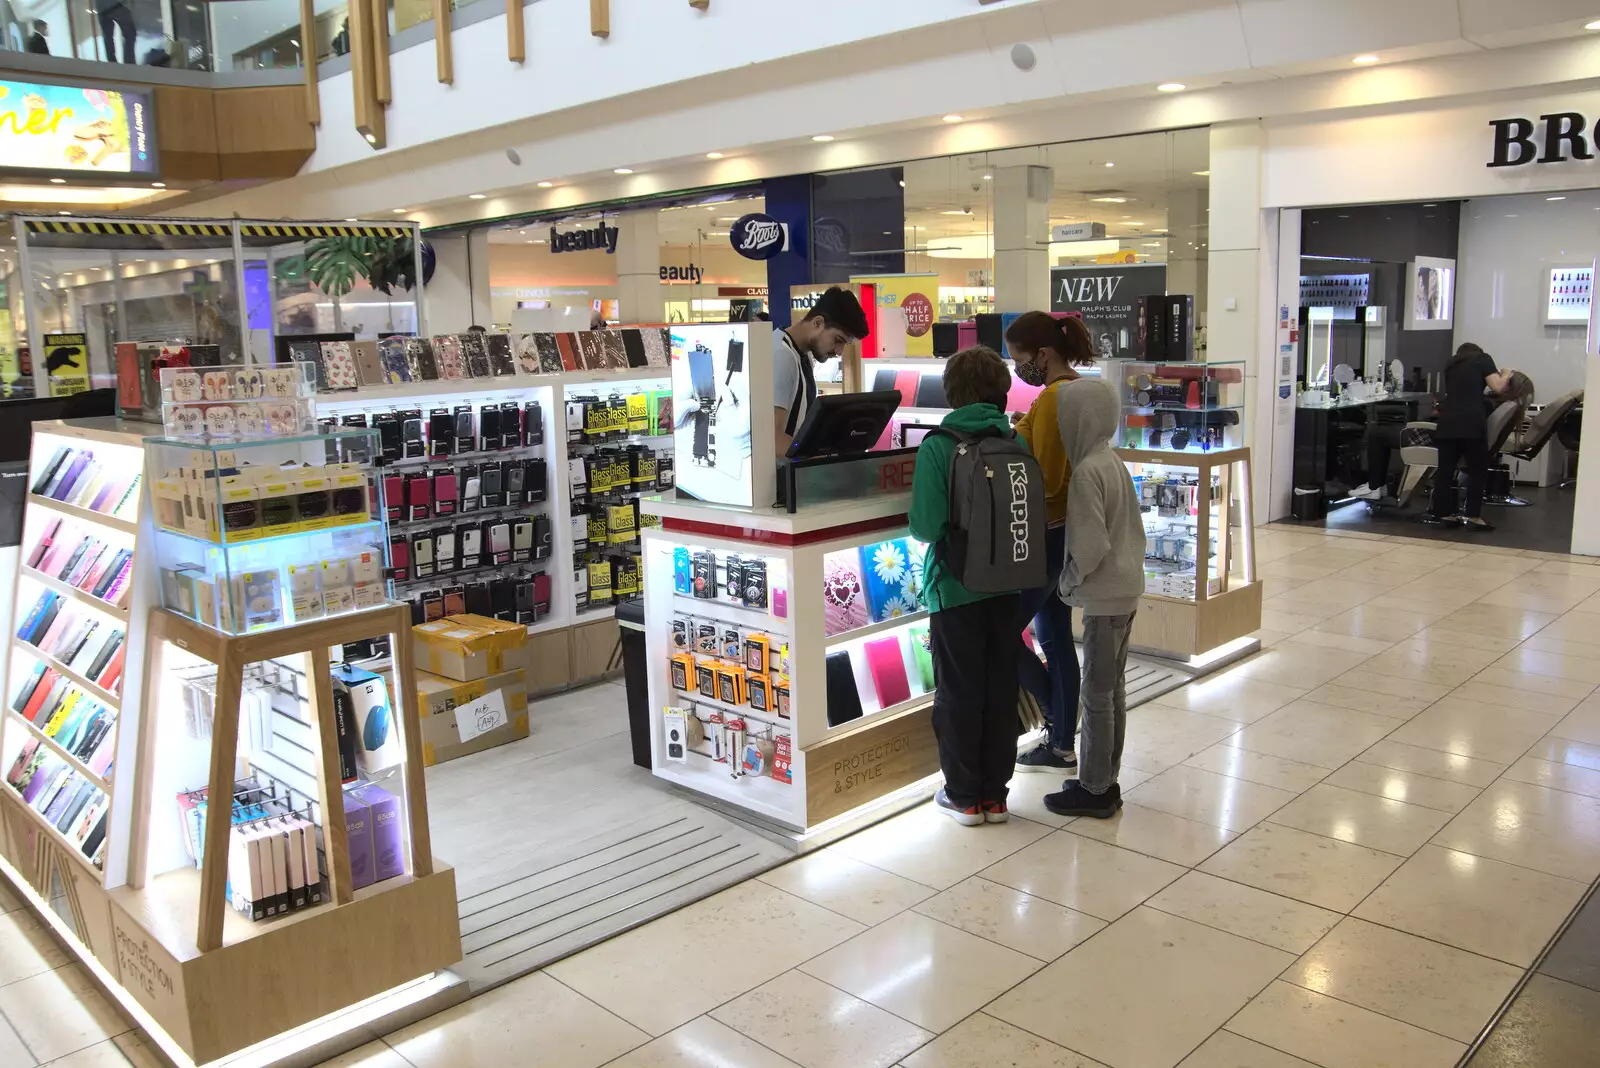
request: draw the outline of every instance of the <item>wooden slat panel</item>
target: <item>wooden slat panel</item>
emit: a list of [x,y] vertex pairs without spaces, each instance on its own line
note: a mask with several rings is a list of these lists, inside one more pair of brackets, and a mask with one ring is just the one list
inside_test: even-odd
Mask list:
[[591,35],[607,39],[610,35],[609,8],[609,0],[590,0]]
[[156,122],[156,137],[163,175],[172,181],[215,181],[221,178],[218,159],[217,128],[214,106],[214,91],[207,89],[164,85],[154,87]]
[[321,124],[319,84],[317,69],[316,21],[313,0],[300,0],[300,39],[302,43],[302,62],[304,73],[304,85],[307,116],[313,127]]
[[372,57],[374,77],[374,92],[378,104],[387,105],[392,102],[392,93],[387,0],[368,0],[372,27]]
[[315,148],[316,136],[305,93],[300,86],[270,86],[215,90],[219,174],[223,180],[287,178],[297,174]]
[[521,64],[526,58],[524,15],[523,8],[523,0],[506,0],[506,16],[508,60]]
[[231,822],[227,814],[231,808],[238,744],[239,713],[244,663],[229,649],[225,648],[219,660],[214,707],[208,801],[210,816],[206,821],[196,944],[202,953],[221,947],[226,898],[227,862]]
[[307,668],[312,719],[317,726],[319,783],[321,798],[324,849],[329,873],[330,897],[335,905],[348,904],[353,898],[352,878],[331,679],[331,663],[328,647],[322,644],[311,651]]
[[450,0],[433,0],[435,27],[436,59],[437,79],[441,84],[453,84],[453,33]]
[[431,834],[427,811],[419,709],[416,688],[410,683],[415,677],[410,613],[408,607],[396,606],[390,639],[396,684],[390,698],[402,728],[406,759],[405,776],[411,840],[412,875],[422,877],[433,873]]

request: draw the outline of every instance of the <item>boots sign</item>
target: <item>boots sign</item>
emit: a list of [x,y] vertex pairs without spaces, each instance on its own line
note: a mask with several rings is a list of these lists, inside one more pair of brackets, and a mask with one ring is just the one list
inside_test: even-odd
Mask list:
[[579,251],[603,251],[609,254],[615,254],[619,235],[619,229],[602,223],[595,228],[559,233],[553,225],[550,230],[549,244],[552,254]]
[[1593,138],[1585,133],[1587,124],[1584,116],[1574,111],[1541,115],[1537,120],[1519,117],[1492,120],[1489,124],[1493,131],[1492,153],[1488,168],[1507,168],[1538,164],[1562,163],[1571,160],[1591,160],[1595,158]]

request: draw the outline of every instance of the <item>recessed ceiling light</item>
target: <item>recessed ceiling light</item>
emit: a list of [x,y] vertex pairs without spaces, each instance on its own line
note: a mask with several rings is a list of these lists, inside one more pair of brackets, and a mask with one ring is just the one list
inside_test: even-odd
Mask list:
[[1352,62],[1357,65],[1371,65],[1379,62],[1379,56],[1372,54],[1364,54],[1353,57]]
[[1112,161],[1106,161],[1104,165],[1107,168],[1111,168],[1115,166],[1115,163]]
[[1092,202],[1101,203],[1114,203],[1119,204],[1127,202],[1128,198],[1124,197],[1108,196],[1092,198]]
[[344,221],[347,223],[356,223],[358,220],[352,217],[353,218],[346,218]]
[[1585,29],[1591,31],[1600,31],[1600,19],[1599,19],[1588,22],[1584,27]]
[[811,141],[822,143],[831,142],[835,140],[834,136],[829,134],[819,134],[812,136]]
[[552,188],[555,183],[548,181],[541,181],[536,183],[538,188]]
[[721,152],[714,151],[706,153],[706,158],[714,160],[724,158],[724,154]]
[[67,210],[62,210],[57,213],[64,216],[69,216],[73,213]]
[[965,216],[970,214],[970,212],[966,210],[955,209],[941,211],[939,214],[947,216]]
[[1545,198],[1548,201],[1563,201],[1567,198],[1564,196],[1550,196]]
[[1209,177],[1211,171],[1207,170],[1202,170],[1198,171],[1192,172],[1195,176]]
[[410,209],[400,208],[392,209],[393,213],[400,214],[406,213]]
[[618,175],[630,175],[635,173],[633,169],[624,167],[614,168],[614,173]]
[[481,200],[486,198],[486,194],[470,194],[467,199],[476,200]]
[[364,134],[365,140],[370,144],[375,144],[377,139],[375,135],[369,132]]
[[66,180],[63,178],[51,178],[50,181],[53,184],[65,184]]
[[964,116],[954,113],[943,115],[942,120],[946,123],[959,123],[964,121]]
[[1184,83],[1174,82],[1166,82],[1160,84],[1156,87],[1158,92],[1169,93],[1184,91],[1187,87]]

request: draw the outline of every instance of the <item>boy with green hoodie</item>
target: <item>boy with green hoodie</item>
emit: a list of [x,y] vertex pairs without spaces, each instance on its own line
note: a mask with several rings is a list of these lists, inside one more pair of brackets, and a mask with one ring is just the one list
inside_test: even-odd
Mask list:
[[[930,545],[924,594],[930,610],[930,650],[936,684],[932,716],[945,783],[935,797],[936,805],[964,826],[1007,821],[1006,800],[1020,733],[1017,711],[1019,592],[981,593],[968,590],[942,561],[940,545],[950,531],[950,470],[956,443],[949,435],[929,434],[918,449],[908,522],[912,536]],[[995,433],[1015,437],[1004,410],[1012,376],[996,352],[981,346],[960,351],[948,359],[943,375],[945,394],[953,410],[940,426],[968,434]]]
[[1078,779],[1065,781],[1062,792],[1045,795],[1044,805],[1055,814],[1109,818],[1122,804],[1118,779],[1127,722],[1124,675],[1132,626],[1144,584],[1145,534],[1137,495],[1127,468],[1110,446],[1118,419],[1118,405],[1111,388],[1097,379],[1078,379],[1058,388],[1057,423],[1071,470],[1066,536],[1067,561],[1058,586],[1062,601],[1081,610],[1084,630]]

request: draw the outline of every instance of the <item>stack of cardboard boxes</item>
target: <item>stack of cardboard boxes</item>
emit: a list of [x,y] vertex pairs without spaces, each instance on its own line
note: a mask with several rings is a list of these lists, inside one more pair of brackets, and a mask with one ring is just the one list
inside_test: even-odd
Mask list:
[[469,614],[450,616],[414,627],[415,686],[418,696],[424,764],[430,766],[530,736],[525,669],[529,666],[530,652],[525,625]]

